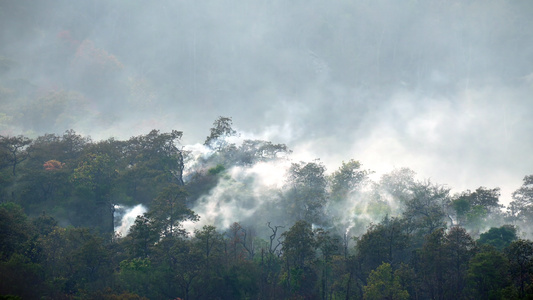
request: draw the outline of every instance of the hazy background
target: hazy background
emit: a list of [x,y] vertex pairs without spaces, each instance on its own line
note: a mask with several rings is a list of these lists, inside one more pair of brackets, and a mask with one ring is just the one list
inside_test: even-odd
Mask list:
[[376,171],[375,177],[396,167],[410,167],[422,178],[448,185],[458,191],[484,186],[502,188],[502,202],[509,202],[511,193],[521,185],[524,175],[533,174],[533,1],[479,0],[447,1],[353,0],[349,1],[283,0],[136,1],[132,0],[70,1],[0,0],[0,134],[36,136],[45,133],[60,133],[70,128],[99,140],[110,137],[124,138],[145,133],[152,129],[184,131],[184,144],[202,143],[217,116],[232,116],[235,127],[246,136],[285,143],[294,151],[293,160],[321,158],[331,172],[351,158],[361,161],[364,168]]

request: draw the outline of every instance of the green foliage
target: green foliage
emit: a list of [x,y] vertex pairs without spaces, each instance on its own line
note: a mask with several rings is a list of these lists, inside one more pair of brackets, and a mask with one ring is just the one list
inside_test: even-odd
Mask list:
[[487,232],[481,234],[477,242],[480,244],[490,245],[501,251],[508,246],[514,241],[518,238],[517,235],[517,228],[512,225],[504,225],[498,228],[494,227],[490,228]]
[[214,167],[209,169],[208,172],[211,175],[217,175],[225,171],[225,167],[223,165],[219,164]]
[[465,295],[464,291],[466,287],[466,277],[470,259],[474,256],[477,250],[477,247],[474,241],[463,227],[453,227],[447,232],[444,246],[445,248],[445,254],[448,258],[448,265],[446,266],[447,272],[445,275],[445,295],[452,298],[459,299]]
[[153,201],[151,209],[146,215],[152,220],[153,224],[160,234],[166,236],[185,235],[186,233],[181,227],[181,223],[186,220],[197,221],[199,218],[193,211],[187,208],[185,200],[186,200],[187,193],[184,188],[176,184],[171,184],[161,191],[157,198]]
[[282,246],[283,259],[285,260],[284,271],[282,278],[282,284],[286,286],[289,291],[297,295],[304,295],[313,291],[313,287],[316,279],[316,275],[312,268],[315,258],[315,253],[316,243],[314,233],[310,224],[304,221],[298,221],[287,231],[282,234],[284,240]]
[[230,146],[225,140],[226,138],[237,135],[236,131],[232,127],[232,119],[228,117],[224,117],[220,116],[213,124],[213,128],[210,129],[211,132],[203,144],[213,149],[219,150],[219,151]]
[[274,144],[268,141],[258,140],[244,140],[241,146],[236,149],[236,157],[239,159],[234,162],[238,165],[252,165],[257,162],[275,160],[279,156],[285,154],[290,154],[291,152],[286,145],[282,144]]
[[533,241],[519,239],[519,240],[514,241],[506,248],[505,252],[509,262],[511,278],[515,284],[519,292],[519,297],[522,298],[526,295],[526,290],[529,286],[531,290],[531,280],[533,273]]
[[360,185],[367,176],[369,172],[364,170],[360,170],[361,165],[359,161],[352,160],[347,163],[343,162],[341,167],[330,176],[331,186],[331,196],[333,201],[339,201],[343,200]]
[[18,165],[29,157],[29,153],[27,150],[28,146],[32,143],[32,140],[26,137],[20,135],[18,136],[0,136],[0,168],[3,168],[7,166],[11,168],[12,175],[16,177],[16,171]]
[[[7,261],[0,261],[0,294],[9,295],[9,294],[18,295],[25,299],[34,299],[40,296],[44,288],[42,268],[40,264],[33,262],[22,254],[15,253]],[[28,285],[33,288],[28,289]]]
[[[154,131],[122,141],[111,139],[96,143],[69,130],[60,136],[45,135],[32,140],[19,137],[23,145],[14,152],[8,137],[1,137],[3,144],[0,151],[0,293],[31,299],[42,297],[53,299],[255,299],[391,299],[514,299],[532,297],[533,247],[530,240],[517,240],[517,227],[508,225],[493,228],[479,236],[478,247],[469,234],[469,230],[475,234],[494,216],[499,216],[499,189],[480,188],[450,198],[448,188],[428,182],[414,182],[412,170],[404,169],[386,175],[368,191],[360,189],[368,174],[355,159],[345,163],[329,177],[319,161],[292,163],[283,188],[256,189],[254,178],[236,179],[228,170],[236,166],[244,170],[255,163],[277,159],[288,152],[286,146],[258,140],[247,140],[240,146],[226,145],[210,157],[199,160],[197,169],[191,174],[184,171],[188,153],[179,146],[182,132],[163,133]],[[206,225],[191,234],[185,231],[183,221],[195,221],[200,218],[191,208],[197,198],[213,191],[214,187],[227,190],[217,195],[219,201],[271,197],[277,200],[267,206],[253,209],[265,213],[234,223],[229,229]],[[124,204],[145,203],[150,212],[137,217],[127,236],[111,238],[114,201]],[[345,221],[368,220],[368,214],[385,216],[381,222],[371,225],[357,238],[352,238],[334,217],[340,215],[346,216]],[[228,120],[221,120],[219,133],[213,133],[213,140],[223,140],[235,132],[227,128]],[[531,182],[525,180],[524,185],[514,196],[515,201],[527,199]],[[446,212],[453,219],[467,227],[452,226],[446,231]],[[527,202],[522,209],[518,223],[527,220]],[[397,217],[387,217],[390,212],[398,213]],[[348,203],[347,199],[357,199],[357,203]],[[368,224],[356,223],[362,228]]]
[[509,262],[502,253],[492,250],[491,250],[478,253],[471,259],[467,275],[468,286],[470,297],[477,299],[500,299],[503,295],[502,290],[510,284],[508,272],[509,268]]
[[287,199],[287,211],[288,215],[296,218],[296,220],[303,220],[315,224],[324,224],[324,209],[327,199],[326,187],[327,183],[325,175],[325,166],[321,163],[317,161],[308,163],[301,162],[292,164],[290,168],[287,183],[288,188]]
[[22,207],[16,204],[8,202],[0,204],[0,258],[5,259],[9,258],[13,253],[21,252],[24,244],[30,237],[31,233],[27,217],[24,213]]
[[150,295],[150,285],[154,283],[151,274],[154,271],[151,262],[149,258],[132,258],[134,259],[124,260],[119,263],[120,270],[117,275],[120,283],[128,292],[133,293],[145,295]]
[[314,258],[315,240],[314,233],[310,224],[304,221],[298,221],[287,231],[282,234],[284,241],[282,245],[282,253],[288,264],[299,268],[303,268],[311,263]]
[[525,222],[529,221],[533,219],[533,175],[529,175],[524,177],[522,186],[518,190],[514,191],[512,195],[513,199],[509,205],[508,210],[509,215],[511,219],[515,221],[519,220]]
[[377,192],[380,198],[393,197],[399,204],[405,205],[409,199],[411,199],[413,195],[413,190],[415,186],[415,179],[414,181],[415,172],[410,169],[406,168],[402,168],[400,169],[396,169],[389,173],[382,176],[378,185],[378,190]]
[[378,267],[385,261],[395,267],[407,259],[407,251],[409,246],[410,238],[406,231],[407,227],[404,220],[400,219],[387,217],[380,224],[373,224],[368,228],[367,232],[360,237],[356,244],[357,256],[363,276],[366,278],[370,272]]
[[409,299],[409,295],[406,289],[401,286],[399,276],[393,272],[391,265],[387,263],[382,263],[376,270],[372,270],[367,281],[367,285],[363,287],[364,293],[364,299],[373,300],[387,299],[394,300],[400,300]]
[[463,226],[477,232],[482,229],[490,215],[497,215],[502,205],[499,204],[500,188],[489,189],[484,187],[480,187],[473,192],[468,190],[454,197],[450,204],[451,209],[456,218],[457,225]]
[[408,221],[414,231],[418,232],[418,236],[424,236],[431,233],[436,229],[446,226],[444,209],[449,200],[449,189],[439,185],[427,181],[427,182],[416,183],[412,188],[413,195],[411,199],[407,201],[405,211],[403,215]]
[[137,216],[134,223],[131,227],[128,235],[125,240],[126,246],[125,246],[129,253],[131,257],[140,258],[145,258],[149,256],[155,243],[159,240],[161,234],[156,226],[154,226],[153,221],[149,218],[145,216]]

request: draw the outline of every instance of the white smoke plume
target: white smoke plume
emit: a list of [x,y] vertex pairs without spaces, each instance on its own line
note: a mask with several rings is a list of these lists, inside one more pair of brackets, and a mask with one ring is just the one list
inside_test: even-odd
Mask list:
[[139,204],[133,207],[128,207],[120,205],[115,205],[115,220],[119,219],[120,221],[115,223],[115,233],[122,237],[126,236],[129,232],[130,227],[133,225],[137,216],[143,215],[147,211],[146,207],[141,204]]
[[237,166],[230,169],[219,179],[219,183],[208,194],[201,197],[197,201],[192,210],[200,216],[200,221],[196,222],[185,222],[184,226],[187,231],[192,232],[196,229],[200,229],[203,225],[213,225],[222,230],[229,228],[233,222],[243,222],[250,221],[254,223],[260,219],[266,218],[269,211],[269,207],[273,206],[279,199],[280,190],[285,181],[285,175],[290,165],[290,161],[282,160],[271,162],[260,162],[248,167]]

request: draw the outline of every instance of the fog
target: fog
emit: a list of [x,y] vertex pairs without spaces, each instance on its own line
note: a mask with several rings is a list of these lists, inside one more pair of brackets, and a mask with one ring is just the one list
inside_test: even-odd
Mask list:
[[[97,139],[112,137],[124,138],[145,133],[152,129],[184,131],[183,145],[202,143],[217,116],[231,116],[236,129],[244,135],[286,144],[293,152],[291,159],[309,161],[319,157],[331,172],[344,160],[357,159],[368,169],[373,170],[375,178],[396,168],[409,167],[417,172],[417,176],[447,185],[457,192],[482,186],[502,188],[502,203],[508,203],[525,175],[532,174],[533,83],[533,2],[496,0],[440,1],[363,1],[225,1],[52,1],[2,0],[0,6],[0,134],[36,136],[47,132],[60,133],[70,128]],[[270,170],[232,170],[234,177],[243,172],[271,172]],[[243,207],[242,214],[252,213]]]

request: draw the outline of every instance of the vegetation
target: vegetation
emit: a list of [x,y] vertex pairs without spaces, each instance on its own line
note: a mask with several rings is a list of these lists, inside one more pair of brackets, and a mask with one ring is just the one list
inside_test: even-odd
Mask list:
[[[320,160],[294,163],[288,160],[290,149],[266,141],[246,140],[237,145],[229,138],[239,135],[232,128],[231,118],[220,117],[214,124],[204,146],[209,155],[197,156],[188,147],[180,145],[181,132],[162,133],[157,130],[122,141],[111,139],[97,142],[69,130],[62,135],[47,134],[33,139],[22,136],[0,136],[0,200],[0,294],[7,299],[356,299],[525,299],[533,296],[533,242],[527,239],[527,222],[531,221],[531,176],[526,176],[522,187],[513,194],[513,201],[505,213],[499,203],[499,188],[481,188],[452,195],[449,189],[428,181],[416,181],[412,170],[402,169],[384,175],[379,182],[372,182],[359,161],[351,160],[329,175]],[[148,206],[148,212],[136,217],[126,236],[114,232],[119,218],[114,209],[138,204]],[[249,175],[255,167],[272,165],[286,170],[282,185],[262,184],[260,178],[266,174]],[[205,210],[212,205],[213,218]]]

